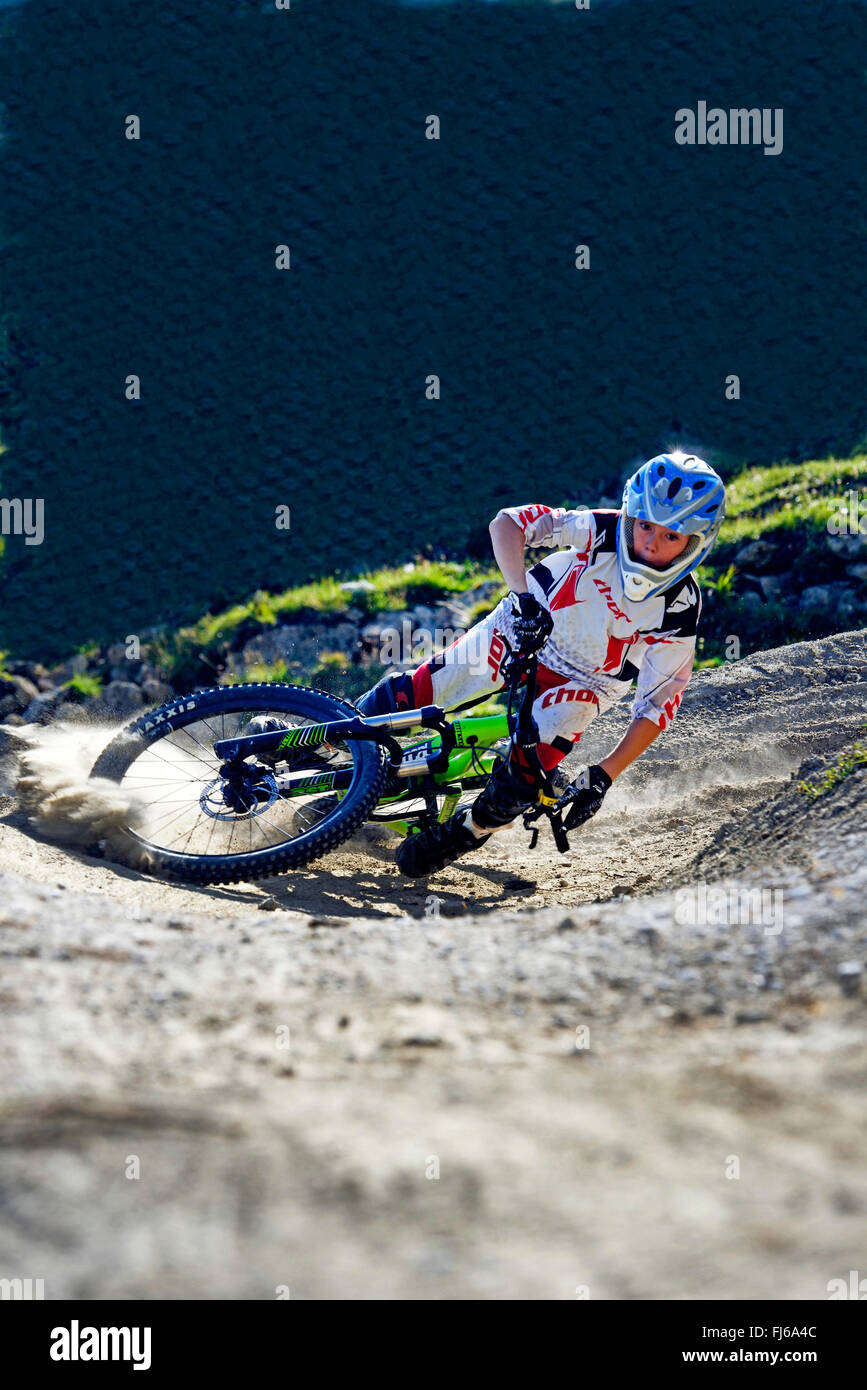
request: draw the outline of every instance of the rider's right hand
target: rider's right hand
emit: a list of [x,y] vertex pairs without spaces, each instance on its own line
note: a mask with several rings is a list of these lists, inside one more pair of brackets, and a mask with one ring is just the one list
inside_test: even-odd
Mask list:
[[548,610],[529,592],[521,593],[510,591],[509,597],[514,630],[522,652],[528,655],[538,653],[543,647],[553,628],[553,621]]

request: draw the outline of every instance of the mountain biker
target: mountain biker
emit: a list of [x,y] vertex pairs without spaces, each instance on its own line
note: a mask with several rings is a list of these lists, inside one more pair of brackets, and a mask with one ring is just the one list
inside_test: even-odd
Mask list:
[[[637,684],[629,729],[614,749],[599,764],[584,768],[576,780],[579,790],[568,815],[572,825],[582,824],[597,812],[614,779],[652,744],[673,719],[692,671],[702,597],[692,573],[714,545],[725,513],[724,485],[716,472],[697,456],[676,453],[654,456],[626,481],[620,510],[568,510],[536,504],[502,508],[490,525],[494,554],[510,591],[491,613],[443,651],[411,671],[388,673],[356,703],[367,715],[437,704],[448,711],[481,693],[504,689],[501,665],[507,653],[503,638],[516,650],[545,653],[538,664],[533,714],[541,736],[537,751],[542,766],[549,771],[570,752],[592,720]],[[515,746],[508,761],[498,762],[472,806],[460,808],[449,820],[407,835],[396,852],[399,871],[408,876],[426,876],[479,846],[536,802],[537,792],[528,758]],[[526,572],[523,553],[526,546],[562,547]]]

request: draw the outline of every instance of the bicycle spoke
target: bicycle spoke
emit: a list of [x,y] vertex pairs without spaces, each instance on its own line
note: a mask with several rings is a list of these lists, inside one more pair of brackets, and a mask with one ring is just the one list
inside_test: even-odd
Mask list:
[[171,728],[161,739],[146,744],[128,766],[121,780],[127,791],[144,804],[144,818],[131,828],[137,839],[156,852],[177,853],[193,859],[230,858],[239,864],[312,833],[334,811],[333,792],[281,797],[274,764],[283,763],[300,774],[320,771],[352,773],[358,757],[351,744],[340,743],[290,751],[286,758],[262,753],[263,766],[253,755],[239,763],[240,782],[230,784],[220,773],[221,761],[213,751],[215,743],[243,736],[244,728],[256,717],[280,719],[287,728],[302,729],[320,721],[255,706],[238,709],[197,710],[189,724]]

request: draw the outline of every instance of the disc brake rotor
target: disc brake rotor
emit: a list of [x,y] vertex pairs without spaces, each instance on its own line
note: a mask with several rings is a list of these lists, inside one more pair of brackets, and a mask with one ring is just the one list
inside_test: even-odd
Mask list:
[[199,804],[206,815],[218,820],[250,819],[267,811],[278,800],[279,792],[274,774],[260,768],[236,786],[220,775],[205,786],[199,799]]

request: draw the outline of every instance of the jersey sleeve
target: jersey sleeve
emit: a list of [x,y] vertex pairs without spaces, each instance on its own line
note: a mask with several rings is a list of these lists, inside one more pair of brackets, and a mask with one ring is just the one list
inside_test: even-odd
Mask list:
[[632,708],[632,718],[647,718],[664,730],[674,719],[684,691],[689,682],[694,664],[696,640],[694,636],[684,637],[651,637],[643,639],[646,645],[643,660],[639,669],[636,693]]
[[697,631],[702,607],[700,589],[693,577],[689,576],[674,592],[666,595],[663,618],[657,631],[644,637],[643,659],[640,666],[633,709],[633,718],[644,717],[650,719],[663,730],[672,722],[692,673],[695,656]]
[[561,507],[553,509],[542,504],[524,504],[519,506],[501,509],[495,519],[505,515],[522,528],[527,546],[535,547],[563,548],[573,546],[582,551],[588,548],[594,536],[595,528],[593,513],[587,510],[568,510]]

